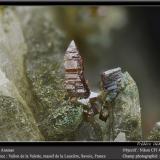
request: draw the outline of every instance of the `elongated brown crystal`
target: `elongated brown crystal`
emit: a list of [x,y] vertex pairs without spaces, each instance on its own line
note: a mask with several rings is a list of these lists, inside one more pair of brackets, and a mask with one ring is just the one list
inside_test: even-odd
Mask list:
[[66,51],[64,58],[65,77],[65,87],[70,96],[80,98],[86,98],[90,95],[90,91],[87,84],[85,79],[84,76],[84,71],[83,62],[78,50],[76,46],[74,41],[71,41],[70,45],[69,46]]

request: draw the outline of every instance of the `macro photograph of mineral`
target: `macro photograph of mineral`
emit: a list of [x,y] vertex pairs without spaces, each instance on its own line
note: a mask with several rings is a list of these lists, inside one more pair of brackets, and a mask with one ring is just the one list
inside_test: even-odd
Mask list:
[[160,141],[160,80],[158,55],[160,51],[159,39],[160,35],[160,8],[146,7],[112,6],[60,6],[0,6],[0,141],[35,141],[82,141],[119,142],[142,141]]

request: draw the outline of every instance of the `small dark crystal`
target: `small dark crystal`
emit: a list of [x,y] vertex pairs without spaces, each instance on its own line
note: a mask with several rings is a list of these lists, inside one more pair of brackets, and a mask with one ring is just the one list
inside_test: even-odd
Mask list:
[[101,121],[106,121],[107,120],[109,116],[109,112],[107,108],[103,107],[102,107],[99,115],[99,119],[103,120]]
[[[106,99],[106,100],[109,106],[111,102],[112,103],[117,95],[120,88],[120,83],[122,78],[122,74],[121,69],[120,67],[106,71],[101,74],[102,84],[102,86],[104,90],[107,93],[107,97],[110,97]],[[103,106],[101,109],[99,118],[103,121],[106,121],[109,116],[109,111],[107,107],[108,106]]]
[[[99,96],[99,95],[93,92],[92,91],[89,97],[89,98],[86,99],[87,103],[84,103],[83,104],[85,104],[86,107],[84,109],[84,114],[87,121],[91,118],[95,116],[95,115],[100,113],[101,107],[102,106],[100,100],[98,96]],[[79,103],[80,102],[82,103],[82,102],[80,99]]]
[[95,98],[91,98],[90,101],[91,108],[94,114],[95,115],[99,113],[100,113],[101,108],[101,104],[98,99],[98,97],[93,97]]
[[119,89],[120,84],[122,76],[121,68],[119,67],[114,69],[113,69],[103,72],[101,76],[103,88],[105,92],[110,93],[115,96],[113,97],[114,99],[117,94]]

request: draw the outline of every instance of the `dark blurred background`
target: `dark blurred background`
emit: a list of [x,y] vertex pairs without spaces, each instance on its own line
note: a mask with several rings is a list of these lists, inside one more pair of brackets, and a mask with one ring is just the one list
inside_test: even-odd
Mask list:
[[142,119],[144,136],[146,136],[152,128],[156,121],[160,121],[160,68],[159,54],[160,52],[160,7],[145,7],[113,6],[55,6],[53,7],[54,16],[60,28],[65,32],[67,39],[65,43],[66,49],[71,40],[74,39],[84,60],[85,66],[85,75],[89,81],[89,85],[92,90],[95,91],[99,89],[100,77],[100,72],[116,67],[121,67],[123,71],[128,71],[136,82],[139,89],[141,108],[142,106]]

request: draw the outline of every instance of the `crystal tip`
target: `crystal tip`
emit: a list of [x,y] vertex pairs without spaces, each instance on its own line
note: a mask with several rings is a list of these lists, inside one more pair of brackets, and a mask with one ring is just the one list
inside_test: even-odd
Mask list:
[[75,42],[73,39],[72,41],[71,41],[69,46],[74,47],[76,47]]
[[77,48],[74,40],[72,40],[69,45],[67,49],[67,51],[70,51]]

